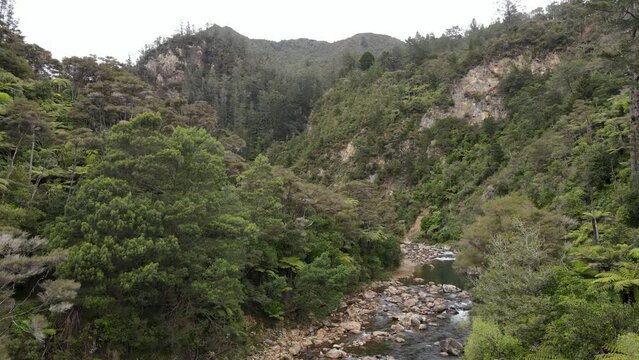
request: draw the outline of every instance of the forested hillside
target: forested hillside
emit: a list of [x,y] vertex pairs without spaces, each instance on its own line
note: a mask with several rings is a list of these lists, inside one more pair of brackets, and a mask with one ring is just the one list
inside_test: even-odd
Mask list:
[[500,20],[487,26],[475,23],[451,28],[441,36],[417,34],[404,42],[384,35],[362,34],[334,43],[302,39],[277,42],[248,39],[229,28],[185,29],[144,49],[137,63],[121,64],[114,58],[74,57],[56,60],[44,48],[26,43],[12,14],[12,0],[0,1],[0,359],[242,359],[264,344],[258,341],[268,329],[322,320],[341,306],[343,298],[373,280],[386,278],[401,262],[400,239],[451,246],[459,255],[455,264],[474,277],[472,331],[462,355],[468,359],[636,359],[639,355],[639,307],[639,93],[636,31],[639,27],[639,1],[566,0],[528,14],[518,11],[517,1],[501,1]]
[[137,73],[160,90],[161,95],[168,98],[183,97],[191,102],[200,100],[208,102],[215,108],[220,125],[241,135],[246,141],[246,148],[241,152],[251,158],[266,150],[272,142],[288,140],[304,130],[314,102],[333,84],[337,77],[356,66],[361,54],[368,51],[375,56],[383,54],[399,56],[403,42],[388,36],[373,34],[359,34],[347,39],[332,43],[307,39],[287,40],[278,42],[250,39],[229,28],[215,25],[206,29],[197,31],[188,26],[171,38],[159,40],[145,49],[137,64]]
[[[0,56],[0,232],[0,273],[1,283],[0,358],[27,359],[132,358],[212,358],[241,358],[253,342],[252,334],[270,324],[324,316],[337,307],[342,296],[360,284],[383,275],[399,262],[399,247],[392,228],[395,222],[392,206],[381,207],[365,194],[376,189],[368,183],[355,183],[333,190],[303,180],[285,168],[272,166],[264,155],[248,163],[237,153],[246,145],[243,139],[226,129],[211,104],[179,94],[168,96],[111,58],[66,58],[58,62],[40,47],[25,43],[9,13],[2,13]],[[346,190],[361,189],[359,195]]]
[[471,24],[464,34],[451,32],[439,38],[427,37],[409,39],[405,65],[393,72],[378,63],[367,71],[357,71],[342,79],[316,103],[306,133],[270,149],[270,157],[313,181],[328,184],[357,180],[372,182],[394,197],[398,216],[406,230],[416,219],[421,230],[415,241],[453,244],[461,253],[456,264],[469,272],[480,275],[473,292],[475,302],[473,331],[465,350],[465,359],[538,358],[591,359],[606,352],[627,351],[637,346],[638,315],[636,305],[639,227],[639,197],[637,101],[635,19],[636,2],[568,1],[528,15],[506,10],[500,22],[484,27]]

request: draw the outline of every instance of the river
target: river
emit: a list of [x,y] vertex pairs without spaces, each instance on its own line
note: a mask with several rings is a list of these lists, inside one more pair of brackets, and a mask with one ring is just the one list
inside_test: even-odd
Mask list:
[[328,318],[322,321],[282,331],[274,336],[262,353],[250,358],[256,360],[289,359],[324,359],[369,360],[378,359],[427,360],[449,358],[462,352],[461,345],[470,333],[470,309],[472,302],[466,290],[470,284],[469,279],[454,269],[454,254],[447,249],[412,243],[402,245],[404,261],[392,280],[374,283],[364,291],[347,297],[340,308]]
[[[377,309],[359,334],[349,334],[336,345],[347,354],[342,358],[349,360],[362,359],[382,359],[427,360],[449,358],[449,354],[443,355],[439,343],[449,338],[464,342],[470,332],[470,301],[464,292],[442,292],[430,291],[438,285],[452,285],[464,291],[470,284],[469,278],[454,269],[454,254],[444,250],[437,257],[426,264],[416,265],[407,261],[398,269],[400,286],[392,285],[386,288],[377,289],[378,296],[374,299],[377,303]],[[442,299],[445,308],[443,312],[425,310],[411,305],[414,298],[419,298],[426,302],[433,299]],[[326,353],[326,347],[317,346],[305,352],[302,357],[307,360],[322,358]],[[419,322],[401,321],[416,315],[422,317]],[[397,327],[397,323],[405,325],[403,330]],[[382,332],[384,336],[374,336]],[[409,268],[411,273],[406,274]],[[420,324],[424,329],[420,330]]]

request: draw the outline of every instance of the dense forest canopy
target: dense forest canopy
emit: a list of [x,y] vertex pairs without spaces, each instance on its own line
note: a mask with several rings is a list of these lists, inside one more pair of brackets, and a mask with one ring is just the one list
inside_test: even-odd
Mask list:
[[373,280],[385,278],[401,262],[400,241],[415,222],[414,241],[450,245],[459,253],[457,266],[475,275],[472,331],[463,354],[466,359],[635,359],[639,342],[639,100],[637,45],[639,2],[632,0],[563,1],[527,14],[519,11],[517,1],[501,0],[500,20],[487,26],[475,23],[450,28],[441,36],[417,34],[404,42],[383,35],[363,34],[332,44],[304,39],[275,42],[248,39],[229,28],[214,26],[197,31],[189,27],[144,49],[138,62],[123,64],[112,58],[74,57],[58,60],[40,46],[26,43],[13,16],[13,1],[0,0],[0,358],[25,359],[238,359],[255,350],[264,329],[324,318],[337,309],[345,295]]

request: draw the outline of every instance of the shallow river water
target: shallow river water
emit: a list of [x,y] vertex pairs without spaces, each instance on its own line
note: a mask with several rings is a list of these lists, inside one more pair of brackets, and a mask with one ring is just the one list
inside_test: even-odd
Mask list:
[[[464,343],[470,332],[469,310],[472,304],[467,298],[458,296],[460,293],[443,293],[438,296],[444,300],[448,309],[439,316],[429,318],[427,330],[419,330],[415,328],[407,328],[399,334],[405,341],[400,343],[396,342],[393,337],[383,340],[378,339],[366,341],[374,331],[383,331],[392,333],[391,326],[396,323],[392,316],[402,314],[401,303],[391,302],[389,296],[385,295],[379,296],[376,300],[380,306],[369,322],[359,334],[351,334],[342,340],[344,350],[349,354],[345,359],[358,359],[366,357],[370,357],[386,359],[390,356],[398,360],[426,360],[452,358],[442,355],[438,342],[450,337]],[[402,284],[408,287],[408,291],[413,293],[423,291],[428,288],[429,283],[454,285],[463,290],[468,288],[470,284],[469,279],[455,270],[453,265],[454,255],[446,254],[426,265],[413,267],[414,277],[408,277],[401,280]],[[318,348],[304,353],[303,359],[320,359]],[[357,343],[361,340],[365,340],[363,345]]]

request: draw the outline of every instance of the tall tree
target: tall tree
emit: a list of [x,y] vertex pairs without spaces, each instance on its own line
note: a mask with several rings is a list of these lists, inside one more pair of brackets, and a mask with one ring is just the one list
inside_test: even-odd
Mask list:
[[639,1],[635,0],[592,0],[587,3],[595,10],[603,13],[611,19],[613,24],[619,29],[627,33],[627,38],[621,41],[615,63],[624,67],[629,77],[629,81],[631,85],[630,124],[630,152],[631,156],[630,163],[632,184],[635,188],[639,186],[639,73],[637,69],[639,62],[637,55],[637,33],[639,30]]
[[14,8],[15,0],[0,0],[0,23],[6,26],[13,31],[17,30],[17,21],[14,17]]
[[362,54],[362,55],[359,60],[359,68],[364,71],[369,69],[373,64],[375,62],[375,58],[373,54],[371,52],[367,51]]

